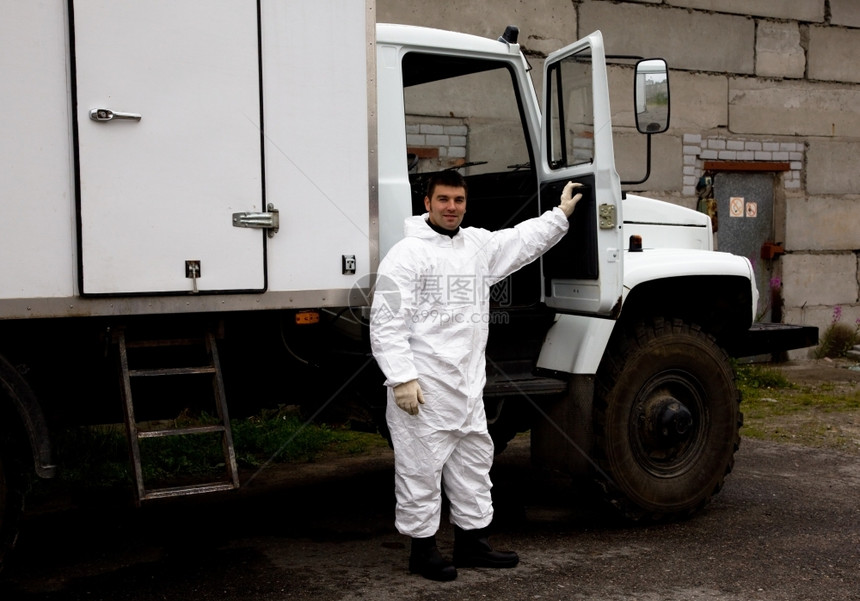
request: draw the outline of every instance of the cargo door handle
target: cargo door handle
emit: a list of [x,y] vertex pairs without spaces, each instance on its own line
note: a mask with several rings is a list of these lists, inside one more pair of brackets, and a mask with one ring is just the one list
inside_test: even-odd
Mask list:
[[99,122],[108,122],[116,119],[123,120],[129,120],[140,121],[142,117],[140,114],[119,112],[104,108],[90,109],[89,115],[91,120]]
[[271,202],[267,206],[268,212],[249,212],[233,213],[232,218],[232,223],[234,227],[265,229],[269,238],[273,237],[279,230],[279,212]]

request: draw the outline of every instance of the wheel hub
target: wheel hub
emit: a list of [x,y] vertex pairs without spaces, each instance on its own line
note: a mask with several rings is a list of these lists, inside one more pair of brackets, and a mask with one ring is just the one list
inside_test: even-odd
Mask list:
[[672,448],[688,440],[693,432],[693,415],[684,404],[672,396],[661,396],[650,401],[645,412],[645,434],[652,448],[665,450]]

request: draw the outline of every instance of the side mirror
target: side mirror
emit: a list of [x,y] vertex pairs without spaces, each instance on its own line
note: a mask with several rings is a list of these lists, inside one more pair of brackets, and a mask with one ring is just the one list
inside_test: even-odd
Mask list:
[[637,130],[644,134],[653,134],[665,132],[668,128],[670,111],[668,75],[668,69],[666,61],[662,59],[649,59],[640,61],[636,64],[634,94],[636,121]]

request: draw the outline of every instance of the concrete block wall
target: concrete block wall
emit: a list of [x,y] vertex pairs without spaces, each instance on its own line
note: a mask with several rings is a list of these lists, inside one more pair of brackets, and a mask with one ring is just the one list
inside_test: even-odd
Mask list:
[[[650,180],[636,190],[684,206],[695,206],[695,183],[703,173],[704,161],[787,162],[790,170],[779,173],[774,235],[786,248],[777,268],[783,279],[784,321],[827,327],[832,322],[834,307],[840,306],[843,321],[852,325],[860,315],[860,64],[860,1],[856,0],[606,0],[390,0],[377,0],[378,20],[451,29],[496,38],[509,23],[520,27],[520,43],[533,65],[536,86],[540,86],[542,59],[549,53],[597,29],[603,33],[607,53],[666,58],[671,68],[672,122],[670,131],[653,139],[655,159]],[[628,179],[642,172],[642,140],[633,130],[629,97],[612,98],[618,169]],[[629,76],[613,69],[611,80]]]

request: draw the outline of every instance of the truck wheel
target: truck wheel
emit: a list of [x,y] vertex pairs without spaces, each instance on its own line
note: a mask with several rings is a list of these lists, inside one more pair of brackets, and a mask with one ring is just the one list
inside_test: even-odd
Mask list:
[[735,385],[734,372],[724,351],[697,326],[678,320],[657,319],[615,336],[597,374],[595,393],[595,438],[598,478],[610,501],[631,519],[679,517],[698,510],[722,487],[725,477],[732,469],[742,418],[739,407],[740,395]]
[[519,433],[529,431],[535,419],[535,411],[528,400],[516,397],[506,400],[494,420],[488,422],[488,431],[494,443],[494,454],[498,455],[505,451],[508,445]]
[[9,441],[4,439],[0,432],[0,571],[4,564],[17,539],[19,522],[24,509],[24,477]]

